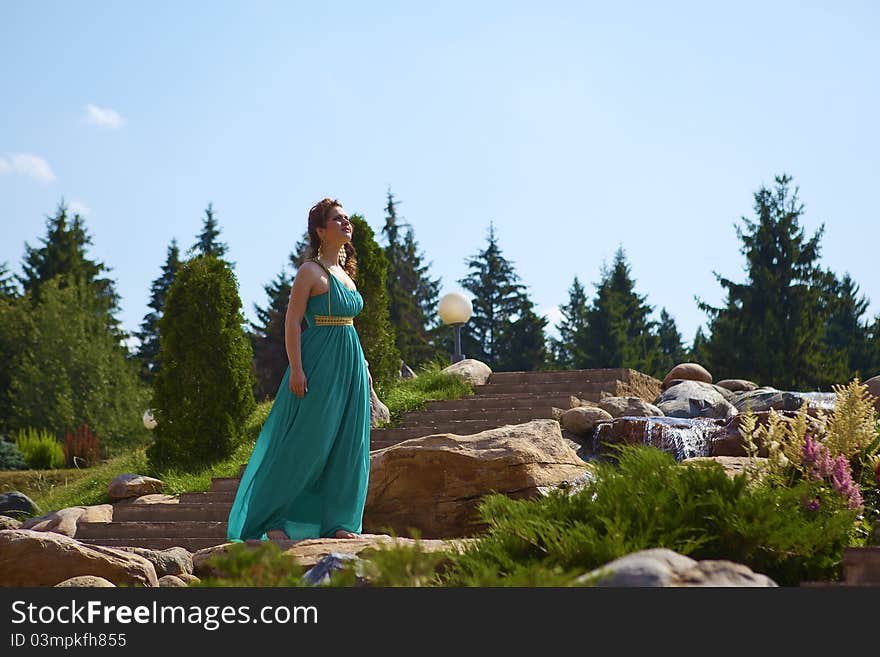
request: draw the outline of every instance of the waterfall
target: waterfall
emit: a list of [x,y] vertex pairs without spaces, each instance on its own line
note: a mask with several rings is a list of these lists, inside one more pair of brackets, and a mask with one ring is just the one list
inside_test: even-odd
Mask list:
[[712,449],[712,436],[720,430],[718,421],[708,418],[677,418],[661,416],[651,417],[641,417],[625,416],[598,425],[593,435],[593,452],[598,453],[602,441],[611,431],[613,423],[625,423],[632,427],[632,431],[627,431],[628,438],[625,442],[633,443],[639,441],[643,444],[657,448],[669,453],[679,462],[684,459],[699,456],[710,456]]

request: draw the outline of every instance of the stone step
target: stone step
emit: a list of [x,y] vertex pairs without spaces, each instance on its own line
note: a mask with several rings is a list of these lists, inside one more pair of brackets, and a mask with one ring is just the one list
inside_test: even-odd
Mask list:
[[227,521],[197,521],[181,520],[179,521],[146,521],[106,522],[102,523],[84,522],[78,523],[77,527],[76,538],[222,538],[226,537]]
[[211,485],[210,492],[227,492],[231,491],[234,492],[236,491],[239,479],[230,477],[213,477]]
[[[460,399],[434,400],[425,402],[425,411],[462,411],[499,409],[504,410],[519,408],[533,408],[537,406],[554,406],[565,409],[569,408],[570,395],[566,394],[554,395],[501,395],[497,396],[487,395],[465,397]],[[598,401],[600,395],[596,394],[587,401]],[[419,411],[411,411],[404,414],[404,418],[410,413]]]
[[477,420],[489,420],[503,424],[511,424],[527,422],[532,419],[553,418],[553,413],[551,405],[538,406],[510,409],[495,408],[464,411],[458,410],[446,410],[412,411],[404,415],[401,427],[415,427],[438,424],[450,421]]
[[113,522],[123,522],[140,521],[145,522],[190,520],[195,521],[227,521],[231,507],[231,503],[205,504],[186,503],[166,504],[146,504],[118,505],[114,508],[113,517]]
[[[192,552],[222,544],[230,541],[211,538],[151,538],[111,538],[79,539],[82,543],[93,545],[101,545],[109,547],[140,547],[159,550],[175,547],[182,547]],[[295,545],[298,541],[286,539],[280,540],[273,540],[269,541],[284,551]],[[249,540],[245,542],[251,546],[258,546],[264,541]]]
[[235,494],[234,490],[229,492],[195,492],[181,493],[179,496],[179,504],[212,504],[227,503],[231,505],[234,502]]
[[475,396],[495,396],[503,394],[534,394],[561,393],[582,395],[595,394],[606,392],[613,395],[617,389],[617,382],[599,382],[579,381],[565,382],[549,381],[534,383],[493,383],[474,387]]
[[487,384],[504,383],[530,383],[553,381],[581,381],[602,382],[629,381],[632,375],[632,370],[616,368],[609,368],[605,369],[560,370],[548,371],[527,371],[493,372],[488,379]]

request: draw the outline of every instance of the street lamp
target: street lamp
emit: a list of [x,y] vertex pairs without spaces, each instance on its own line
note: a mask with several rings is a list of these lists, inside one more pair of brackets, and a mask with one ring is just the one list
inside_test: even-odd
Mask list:
[[459,293],[454,292],[444,295],[439,302],[438,312],[442,322],[453,327],[455,340],[455,352],[452,356],[452,363],[458,362],[466,358],[461,352],[460,333],[462,326],[470,319],[472,312],[472,305],[470,299]]
[[143,417],[143,422],[146,429],[151,430],[155,428],[157,424],[150,408],[144,412]]

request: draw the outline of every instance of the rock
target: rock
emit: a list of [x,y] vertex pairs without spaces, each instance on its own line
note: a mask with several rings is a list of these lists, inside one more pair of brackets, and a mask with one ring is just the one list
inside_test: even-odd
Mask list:
[[416,375],[410,367],[401,359],[400,371],[399,374],[401,379],[409,379],[416,378]]
[[772,409],[782,411],[797,411],[804,402],[802,398],[789,392],[780,391],[773,388],[760,388],[753,391],[746,391],[734,393],[731,403],[740,412],[744,412],[749,408],[756,413],[768,411]]
[[604,587],[688,587],[692,586],[741,587],[776,587],[775,582],[763,574],[754,573],[746,566],[727,561],[697,561],[671,550],[663,548],[653,548],[629,554],[577,578],[576,583]]
[[[712,456],[731,456],[735,457],[746,456],[740,426],[744,413],[732,418],[724,424],[720,431],[713,435],[711,452]],[[807,415],[808,432],[812,435],[821,435],[825,433],[825,426],[822,421]],[[770,411],[761,411],[754,414],[756,418],[756,427],[766,426],[769,421]],[[783,422],[792,423],[796,420],[796,412],[790,411],[777,411]],[[768,452],[760,439],[756,439],[759,448],[758,455],[762,457],[768,456]]]
[[662,385],[663,390],[668,388],[672,380],[678,379],[702,382],[711,384],[713,379],[711,375],[705,368],[698,364],[689,362],[679,364],[673,367],[663,380]]
[[880,413],[880,376],[875,376],[865,381],[864,384],[868,389],[868,393],[874,397],[875,401],[874,405],[877,412]]
[[102,577],[90,575],[85,575],[83,576],[76,576],[65,580],[55,585],[55,587],[101,587],[105,588],[114,587],[117,585]]
[[178,577],[174,575],[169,574],[161,577],[158,581],[158,586],[163,588],[170,587],[186,587],[189,585]]
[[192,574],[194,569],[192,556],[189,551],[181,547],[173,547],[160,550],[156,550],[132,546],[116,547],[115,549],[139,555],[152,563],[159,578],[169,575]]
[[598,404],[599,408],[605,411],[612,417],[638,417],[661,416],[664,414],[657,406],[653,405],[638,397],[625,397],[609,396],[600,400]]
[[590,439],[595,428],[600,422],[611,420],[613,415],[601,408],[582,406],[580,407],[572,408],[564,412],[560,421],[563,430],[572,434],[580,438],[579,442],[582,443],[586,440]]
[[200,583],[201,579],[193,574],[180,573],[174,576],[183,581],[187,585]]
[[475,386],[483,385],[487,382],[492,372],[488,365],[478,360],[466,358],[443,369],[441,373],[457,375],[461,377]]
[[[684,465],[705,462],[715,462],[722,466],[726,474],[732,478],[743,473],[750,459],[744,456],[712,456],[710,457],[694,457],[682,460],[680,464]],[[767,462],[767,458],[757,457],[755,460],[759,468]]]
[[559,409],[561,408],[551,406],[551,418],[557,421],[561,421],[562,415],[567,411],[564,409]]
[[105,578],[118,586],[156,586],[158,581],[153,565],[142,557],[102,546],[85,545],[72,538],[52,532],[41,532],[23,529],[0,531],[0,586],[24,587],[33,586],[52,586],[69,578],[81,575],[93,575]]
[[669,453],[678,461],[692,457],[710,455],[716,434],[722,431],[723,421],[706,418],[634,417],[621,417],[599,425],[596,430],[594,452],[602,452],[606,445],[620,444],[641,445],[648,445]]
[[390,421],[390,412],[388,408],[378,397],[372,385],[370,388],[370,401],[371,427],[378,427]]
[[582,448],[582,444],[574,440],[569,437],[571,435],[564,431],[562,432],[564,442],[567,444],[569,448],[576,452]]
[[16,518],[28,517],[41,512],[38,506],[26,495],[18,491],[12,491],[0,494],[0,515]]
[[749,392],[758,389],[758,385],[750,381],[741,379],[726,379],[716,382],[715,385],[726,389],[732,392]]
[[49,531],[75,538],[79,522],[112,522],[113,508],[109,503],[104,505],[83,506],[71,507],[51,512],[42,516],[29,519],[22,523],[21,529],[30,529],[36,531]]
[[122,499],[115,502],[114,505],[143,504],[170,504],[179,503],[179,496],[166,494],[148,494],[143,496]]
[[108,487],[108,496],[113,500],[117,500],[161,492],[164,484],[161,480],[141,475],[127,473],[118,475],[111,481]]
[[363,522],[364,531],[379,533],[391,530],[398,535],[408,535],[411,528],[417,528],[425,538],[468,536],[482,529],[475,515],[476,506],[482,496],[493,491],[516,498],[533,497],[539,493],[538,488],[572,480],[584,473],[586,465],[563,441],[560,424],[551,419],[537,419],[522,424],[508,425],[464,436],[448,433],[414,438],[371,452],[370,478]]
[[667,417],[690,418],[702,417],[716,419],[728,419],[737,414],[736,408],[719,392],[711,384],[692,380],[687,380],[664,390],[654,403]]
[[[570,395],[569,400],[569,408],[585,407],[589,407],[598,408],[598,404],[595,402],[581,399],[573,395]],[[611,396],[606,394],[603,390],[603,396]]]
[[12,529],[16,529],[20,527],[22,523],[18,520],[14,518],[4,515],[0,515],[0,530]]

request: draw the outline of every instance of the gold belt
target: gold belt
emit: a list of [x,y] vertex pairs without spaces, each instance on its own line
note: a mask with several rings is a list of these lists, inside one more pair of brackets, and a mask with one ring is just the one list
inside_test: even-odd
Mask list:
[[325,315],[314,315],[315,324],[323,326],[327,325],[334,326],[353,325],[353,317]]

